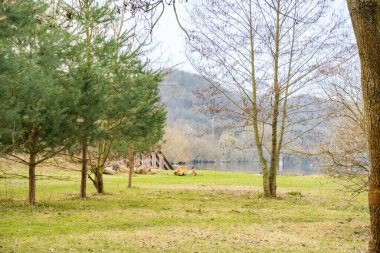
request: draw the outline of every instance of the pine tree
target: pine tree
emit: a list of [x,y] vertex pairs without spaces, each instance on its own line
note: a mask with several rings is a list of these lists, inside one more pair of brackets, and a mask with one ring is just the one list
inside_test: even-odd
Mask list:
[[119,128],[119,132],[115,134],[113,144],[113,152],[124,158],[128,156],[129,164],[129,180],[128,187],[131,187],[132,181],[132,174],[134,166],[134,158],[136,154],[151,152],[163,137],[166,118],[166,111],[160,102],[159,91],[159,84],[161,80],[162,74],[158,73],[154,73],[147,71],[142,71],[137,75],[133,75],[133,81],[129,85],[131,92],[127,92],[126,95],[130,104],[126,120]]
[[[104,192],[104,185],[102,176],[104,167],[110,154],[115,152],[127,154],[132,143],[138,143],[144,141],[146,150],[150,148],[162,139],[166,113],[160,103],[158,88],[162,75],[160,72],[154,72],[148,69],[138,58],[138,52],[134,51],[125,51],[121,52],[116,50],[115,60],[109,66],[109,86],[105,94],[108,105],[100,119],[103,135],[97,141],[92,153],[91,166],[91,171],[93,175],[90,177],[99,194]],[[117,45],[112,48],[119,48]]]
[[[91,0],[80,0],[71,7],[78,12],[73,13],[79,28],[78,45],[82,45],[81,54],[76,60],[75,69],[77,84],[81,98],[78,107],[78,116],[81,120],[81,125],[78,133],[81,139],[82,151],[82,179],[81,196],[85,198],[86,178],[90,178],[99,193],[104,193],[103,170],[110,154],[116,148],[127,153],[128,149],[124,145],[116,144],[121,140],[131,140],[138,141],[147,136],[148,131],[139,129],[150,128],[145,124],[149,124],[153,127],[159,127],[157,131],[162,133],[165,119],[165,112],[159,104],[158,85],[162,74],[147,70],[146,65],[142,64],[140,58],[140,46],[135,50],[131,44],[134,35],[120,27],[114,35],[109,34],[109,28],[115,20],[117,15],[117,8],[113,8],[112,1],[105,1],[101,5]],[[160,124],[152,124],[155,119]],[[135,132],[139,132],[138,135],[131,135]],[[90,171],[86,170],[89,163]]]
[[109,84],[109,75],[107,71],[109,63],[109,58],[112,48],[106,39],[107,27],[111,24],[113,11],[109,7],[111,1],[106,1],[100,4],[96,1],[92,0],[79,0],[72,1],[70,6],[65,6],[65,9],[71,10],[69,22],[68,26],[74,26],[73,33],[76,39],[75,43],[77,52],[70,65],[70,71],[75,81],[72,86],[76,88],[79,97],[75,112],[77,116],[78,123],[77,127],[76,138],[81,150],[82,156],[81,182],[80,193],[81,197],[85,198],[86,194],[88,171],[88,154],[92,144],[104,135],[101,118],[106,114],[106,110],[110,105],[106,95]]
[[35,205],[36,175],[36,166],[53,157],[63,150],[72,146],[71,136],[75,128],[75,119],[72,113],[72,107],[76,99],[67,83],[69,79],[66,59],[71,54],[70,47],[71,36],[64,30],[54,26],[50,21],[47,14],[47,6],[41,1],[11,1],[7,2],[1,1],[0,6],[0,42],[1,46],[0,57],[0,151],[9,158],[28,166],[29,170],[29,205]]

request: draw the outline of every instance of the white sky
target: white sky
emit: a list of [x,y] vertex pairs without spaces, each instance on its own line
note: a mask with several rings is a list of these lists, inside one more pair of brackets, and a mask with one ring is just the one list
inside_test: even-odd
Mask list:
[[[154,58],[160,58],[160,62],[163,66],[168,67],[174,67],[186,71],[195,72],[191,65],[189,64],[185,54],[185,48],[186,34],[181,29],[177,23],[172,6],[166,6],[165,12],[153,32],[154,40],[158,43],[157,47],[154,52]],[[196,0],[190,0],[187,4],[178,2],[176,5],[177,11],[179,14],[182,25],[185,23],[186,15],[186,8],[191,5],[191,1],[198,1]]]
[[[166,6],[164,14],[158,24],[153,33],[154,37],[154,41],[158,43],[157,47],[154,51],[153,56],[154,61],[158,59],[159,65],[166,67],[175,67],[175,68],[191,72],[197,72],[189,63],[186,57],[185,48],[186,34],[182,31],[177,23],[174,13],[171,6]],[[186,9],[191,7],[192,3],[200,0],[188,0],[188,3],[177,3],[176,7],[180,17],[181,22],[186,28]],[[348,17],[348,13],[346,0],[325,0],[332,3],[332,6],[335,6],[343,15]]]

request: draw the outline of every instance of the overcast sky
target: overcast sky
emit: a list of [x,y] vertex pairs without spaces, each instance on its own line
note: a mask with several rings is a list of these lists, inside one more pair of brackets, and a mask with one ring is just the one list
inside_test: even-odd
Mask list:
[[[167,67],[175,67],[179,69],[188,71],[195,72],[195,71],[188,62],[185,53],[185,39],[186,35],[181,29],[177,23],[176,18],[173,11],[171,6],[167,6],[167,7],[154,32],[154,39],[158,44],[156,49],[154,53],[154,58],[160,58],[160,63]],[[184,21],[180,23],[185,23],[186,15],[186,8],[190,6],[192,1],[198,1],[196,0],[190,0],[187,4],[181,3],[177,3],[176,7],[180,17]]]
[[[174,13],[172,10],[171,6],[167,6],[166,10],[154,32],[154,40],[158,43],[153,57],[156,61],[159,57],[159,65],[167,67],[175,67],[179,69],[192,72],[196,72],[188,62],[185,53],[185,41],[186,35],[180,28],[177,23]],[[188,0],[188,3],[177,3],[177,10],[184,25],[185,23],[187,13],[186,9],[191,7],[192,3],[200,0]],[[325,0],[327,1],[331,1],[333,4],[343,15],[348,17],[348,13],[346,0]]]

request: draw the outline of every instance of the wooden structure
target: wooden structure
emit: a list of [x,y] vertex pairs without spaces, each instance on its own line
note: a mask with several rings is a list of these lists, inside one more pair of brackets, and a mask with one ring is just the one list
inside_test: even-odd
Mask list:
[[152,152],[150,155],[143,157],[140,155],[137,159],[137,163],[141,165],[142,166],[151,167],[164,170],[174,170],[173,166],[170,163],[160,150],[159,152]]

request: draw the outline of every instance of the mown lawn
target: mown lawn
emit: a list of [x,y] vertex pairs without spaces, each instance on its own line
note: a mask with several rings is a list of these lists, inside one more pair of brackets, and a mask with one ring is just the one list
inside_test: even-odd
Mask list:
[[164,171],[151,175],[138,175],[134,177],[134,188],[127,189],[127,175],[121,174],[105,177],[106,195],[95,194],[92,184],[88,183],[89,197],[84,200],[79,199],[79,173],[71,172],[54,172],[47,170],[53,176],[63,175],[71,181],[43,180],[37,182],[37,206],[31,209],[27,204],[27,181],[19,179],[0,179],[0,252],[250,252],[365,252],[369,232],[369,218],[365,194],[353,198],[331,179],[321,176],[280,176],[278,182],[280,196],[276,199],[261,198],[261,175],[200,171],[196,177],[177,177],[171,172]]

